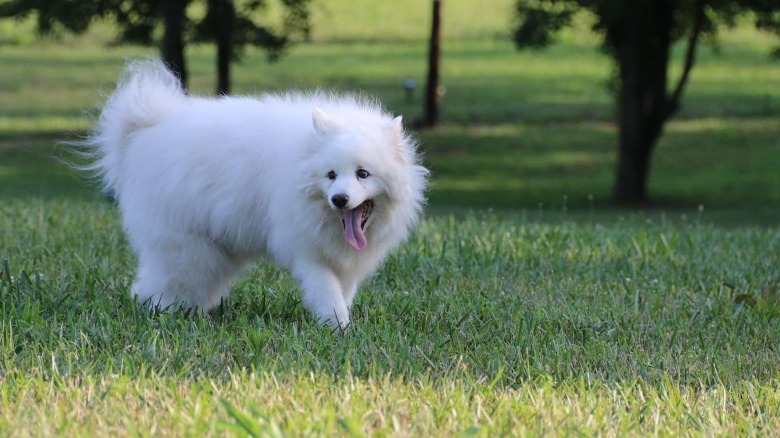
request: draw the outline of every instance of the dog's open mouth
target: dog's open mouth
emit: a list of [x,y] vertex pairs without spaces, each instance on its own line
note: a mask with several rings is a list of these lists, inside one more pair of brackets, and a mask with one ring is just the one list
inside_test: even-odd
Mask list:
[[365,226],[372,212],[374,205],[374,201],[370,199],[365,201],[354,209],[341,211],[342,221],[344,229],[344,237],[347,243],[356,249],[361,250],[365,248],[367,244],[367,240],[365,234]]

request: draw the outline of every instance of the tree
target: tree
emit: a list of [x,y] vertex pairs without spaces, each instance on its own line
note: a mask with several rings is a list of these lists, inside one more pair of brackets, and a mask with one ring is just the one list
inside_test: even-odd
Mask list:
[[186,10],[191,0],[134,0],[130,1],[112,0],[113,3],[103,3],[105,11],[104,15],[113,15],[121,30],[119,40],[123,42],[150,45],[154,45],[153,32],[162,19],[163,25],[163,36],[160,45],[161,57],[170,70],[178,77],[182,84],[186,89],[188,82],[185,54],[185,41],[184,37],[187,25]]
[[441,32],[441,0],[433,0],[432,5],[432,16],[431,33],[429,43],[428,69],[424,113],[422,125],[429,128],[435,127],[438,123],[439,117],[440,99],[441,101],[439,74],[440,70]]
[[164,32],[160,48],[161,50],[161,57],[166,64],[178,77],[183,87],[187,88],[188,78],[184,52],[185,44],[183,36],[185,31],[186,21],[186,10],[189,0],[164,0],[163,23]]
[[257,15],[257,11],[266,5],[263,1],[236,2],[232,0],[207,0],[207,13],[203,20],[195,25],[194,37],[195,41],[215,41],[217,48],[217,94],[228,94],[230,90],[230,66],[232,61],[239,59],[245,46],[250,45],[261,47],[265,50],[269,61],[273,62],[279,59],[296,38],[308,38],[310,33],[310,24],[308,6],[310,0],[283,0],[284,16],[282,28],[275,31],[269,27],[258,24],[251,18]]
[[205,0],[207,14],[197,23],[187,16],[186,11],[192,0],[11,0],[0,4],[0,18],[7,17],[24,18],[34,14],[38,31],[43,34],[51,33],[61,29],[74,33],[83,33],[96,18],[111,18],[118,24],[120,30],[119,41],[150,45],[154,43],[154,31],[161,23],[163,27],[163,37],[160,45],[161,57],[186,87],[187,73],[184,49],[187,41],[216,42],[217,48],[218,94],[227,94],[230,89],[230,63],[239,58],[242,50],[247,44],[264,48],[270,61],[276,61],[298,37],[308,38],[310,30],[308,6],[311,0],[279,0],[283,7],[283,22],[279,29],[257,24],[253,19],[266,4],[266,0]]
[[[519,48],[544,47],[553,42],[555,33],[569,24],[576,11],[584,9],[593,13],[596,18],[594,29],[603,36],[603,47],[616,63],[619,140],[617,173],[612,195],[614,202],[622,204],[638,204],[647,201],[647,183],[651,154],[663,130],[664,125],[680,108],[683,92],[694,64],[696,49],[703,34],[715,35],[720,25],[733,25],[739,16],[752,13],[758,27],[780,32],[780,3],[775,0],[635,0],[628,2],[621,0],[518,0],[516,7],[519,22],[514,31],[514,40]],[[687,45],[681,74],[674,87],[669,88],[669,69],[671,46],[680,39],[685,39]]]
[[58,1],[36,0],[13,0],[0,3],[0,18],[16,17],[21,19],[26,18],[34,13],[38,31],[43,34],[47,34],[56,30],[58,25],[73,33],[82,33],[87,29],[95,17],[101,17],[105,15],[105,8],[102,1],[84,1],[72,0]]
[[35,17],[38,32],[44,35],[64,31],[76,34],[80,34],[86,31],[94,20],[109,18],[115,20],[119,28],[119,41],[149,45],[154,43],[152,36],[154,30],[162,19],[164,26],[164,32],[161,48],[162,58],[171,69],[182,81],[185,86],[187,80],[184,53],[185,10],[190,0],[11,0],[0,4],[0,18],[12,18],[23,19],[31,16]]

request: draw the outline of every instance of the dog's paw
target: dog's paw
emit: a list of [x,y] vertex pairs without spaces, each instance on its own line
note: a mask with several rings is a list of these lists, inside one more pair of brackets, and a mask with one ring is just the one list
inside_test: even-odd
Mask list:
[[350,326],[351,322],[348,315],[342,317],[338,317],[335,315],[324,319],[320,318],[320,324],[327,326],[333,329],[345,330]]
[[348,311],[346,312],[337,312],[333,311],[326,314],[322,314],[318,315],[317,319],[320,325],[328,327],[332,329],[337,329],[344,330],[348,328],[351,323]]

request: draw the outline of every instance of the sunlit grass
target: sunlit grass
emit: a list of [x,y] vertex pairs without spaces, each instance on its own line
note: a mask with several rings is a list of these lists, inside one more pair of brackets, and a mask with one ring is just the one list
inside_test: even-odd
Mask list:
[[[665,435],[705,434],[762,435],[779,427],[776,417],[760,410],[776,408],[780,399],[777,388],[767,388],[754,381],[747,381],[732,388],[717,385],[711,388],[678,386],[672,379],[656,387],[638,381],[615,385],[605,385],[579,380],[560,384],[546,378],[503,391],[486,390],[486,381],[462,378],[435,384],[428,379],[405,382],[390,376],[373,379],[335,378],[325,375],[295,375],[273,379],[263,372],[256,376],[240,371],[228,381],[192,387],[174,379],[141,378],[137,380],[88,377],[82,380],[62,379],[58,390],[49,385],[27,388],[28,399],[39,398],[50,400],[51,404],[14,413],[30,422],[19,425],[18,433],[123,435],[155,431],[162,434],[191,435],[235,433],[242,436],[254,431],[254,436],[275,435],[281,432],[298,435],[346,434],[449,435],[463,434],[492,435],[558,434],[564,432],[592,435],[656,434]],[[170,409],[187,415],[169,415]]]

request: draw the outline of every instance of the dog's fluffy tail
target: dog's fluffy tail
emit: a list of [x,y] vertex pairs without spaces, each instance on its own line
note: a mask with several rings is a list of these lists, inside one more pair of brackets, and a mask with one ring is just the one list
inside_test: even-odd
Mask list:
[[115,90],[109,97],[102,110],[95,128],[91,135],[81,144],[83,153],[91,163],[81,167],[82,170],[90,171],[102,179],[105,190],[110,193],[118,193],[121,189],[120,184],[124,158],[130,135],[137,130],[153,126],[172,108],[181,102],[186,96],[179,80],[160,60],[134,60],[128,63]]

